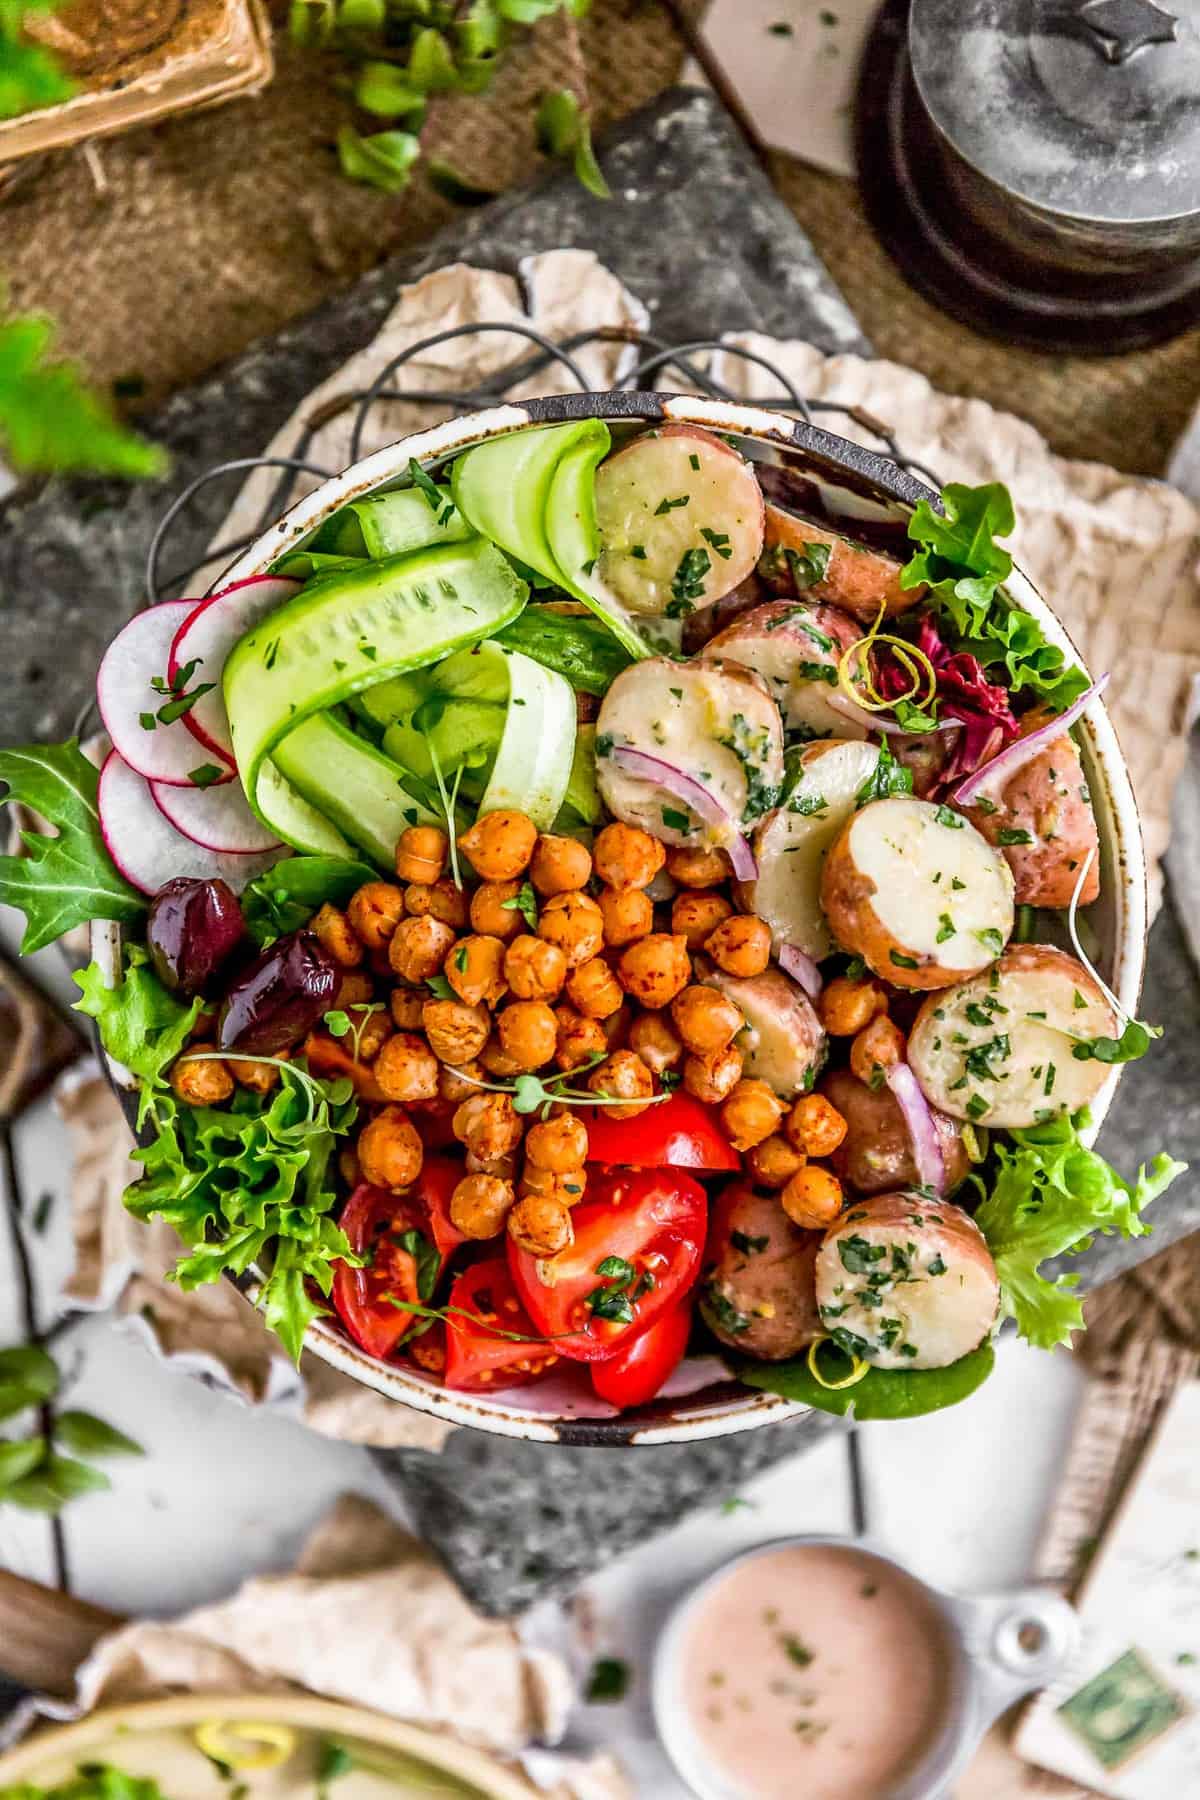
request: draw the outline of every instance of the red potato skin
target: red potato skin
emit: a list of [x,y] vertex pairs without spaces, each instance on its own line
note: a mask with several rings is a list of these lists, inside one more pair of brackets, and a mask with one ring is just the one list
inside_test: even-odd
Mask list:
[[906,954],[906,948],[886,928],[870,904],[878,890],[873,880],[858,871],[849,847],[852,818],[828,852],[822,873],[821,904],[835,939],[847,951],[862,956],[872,971],[894,987],[918,990],[942,989],[966,978],[965,972],[948,969],[932,959],[912,969],[891,962],[891,950]]
[[[1064,733],[1012,776],[1001,792],[996,810],[990,812],[976,805],[959,808],[987,840],[1000,848],[1013,873],[1016,903],[1056,910],[1069,907],[1082,864],[1090,850],[1094,856],[1080,895],[1080,905],[1090,904],[1099,896],[1100,880],[1097,828],[1078,751],[1071,737]],[[1001,831],[1026,830],[1034,841],[1029,845],[1000,844]],[[1039,708],[1022,719],[1023,736],[1046,722],[1047,714]]]
[[[737,1180],[725,1188],[714,1205],[710,1218],[706,1266],[699,1291],[701,1315],[709,1329],[724,1343],[748,1355],[772,1361],[786,1360],[825,1334],[816,1304],[814,1265],[823,1234],[800,1229],[786,1216],[777,1195],[758,1192],[749,1183]],[[746,1329],[734,1331],[723,1325],[709,1298],[714,1293],[750,1322]],[[733,1244],[735,1231],[752,1240],[767,1238],[764,1249],[748,1253]]]
[[825,578],[805,591],[801,598],[822,601],[840,607],[864,624],[873,623],[883,602],[886,617],[895,617],[912,609],[923,599],[927,590],[923,584],[906,590],[900,586],[901,563],[883,553],[854,542],[823,525],[768,504],[765,509],[764,542],[767,549],[777,545],[801,551],[807,543],[828,544],[832,552]]
[[[818,1086],[847,1123],[847,1135],[828,1161],[843,1184],[861,1195],[874,1195],[916,1185],[918,1178],[910,1140],[899,1105],[886,1085],[875,1092],[848,1070],[842,1069],[829,1072]],[[953,1192],[964,1180],[971,1166],[963,1144],[961,1123],[931,1108],[944,1162],[947,1193]]]

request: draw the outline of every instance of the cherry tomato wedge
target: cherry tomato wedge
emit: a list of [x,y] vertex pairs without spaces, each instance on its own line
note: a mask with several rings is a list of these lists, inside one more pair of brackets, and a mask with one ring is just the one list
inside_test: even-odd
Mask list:
[[444,1379],[447,1387],[470,1391],[499,1390],[535,1380],[559,1361],[555,1348],[537,1341],[524,1342],[519,1339],[537,1340],[540,1335],[519,1301],[506,1260],[498,1256],[470,1267],[456,1278],[451,1289],[446,1327],[446,1359]]
[[362,1182],[351,1194],[339,1221],[356,1253],[371,1252],[371,1267],[355,1269],[341,1262],[335,1266],[332,1296],[337,1313],[351,1338],[370,1355],[384,1360],[396,1349],[416,1317],[387,1303],[386,1295],[418,1304],[428,1304],[447,1256],[464,1241],[450,1220],[448,1203],[461,1171],[450,1158],[429,1156],[415,1185],[404,1197]]
[[571,1211],[576,1241],[552,1259],[553,1286],[539,1279],[539,1259],[508,1241],[508,1258],[517,1292],[536,1327],[566,1359],[593,1362],[613,1356],[664,1312],[682,1300],[699,1274],[707,1224],[707,1199],[703,1188],[689,1175],[672,1170],[640,1171],[603,1170],[588,1184],[588,1199]]
[[614,1120],[607,1111],[598,1108],[588,1122],[588,1160],[624,1168],[684,1168],[712,1172],[732,1172],[741,1168],[740,1158],[720,1129],[712,1110],[681,1089],[664,1102],[650,1107],[635,1119]]
[[642,1405],[654,1398],[668,1377],[680,1363],[687,1348],[692,1322],[691,1303],[686,1301],[662,1314],[612,1358],[593,1365],[591,1371],[592,1385],[598,1396],[621,1409]]

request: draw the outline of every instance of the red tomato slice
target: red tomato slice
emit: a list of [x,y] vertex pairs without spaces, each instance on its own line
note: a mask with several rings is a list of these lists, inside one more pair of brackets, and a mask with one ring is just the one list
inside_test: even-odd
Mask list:
[[419,1291],[417,1258],[397,1241],[405,1232],[414,1231],[437,1253],[440,1271],[449,1255],[465,1240],[450,1221],[449,1201],[462,1170],[448,1157],[429,1156],[413,1189],[403,1197],[365,1183],[358,1185],[347,1202],[339,1222],[355,1252],[373,1251],[370,1268],[356,1269],[340,1263],[335,1266],[332,1296],[338,1314],[351,1338],[370,1355],[384,1360],[395,1350],[416,1317],[388,1304],[385,1294],[414,1303],[427,1303],[433,1291],[427,1278],[424,1295]]
[[639,1406],[653,1399],[685,1354],[691,1330],[692,1312],[690,1303],[686,1302],[663,1313],[612,1358],[594,1365],[591,1370],[592,1386],[601,1398],[622,1409]]
[[536,1327],[567,1359],[598,1362],[613,1356],[659,1316],[682,1299],[699,1274],[706,1232],[708,1200],[701,1185],[688,1175],[667,1170],[631,1172],[608,1170],[598,1173],[589,1184],[589,1198],[572,1210],[575,1243],[552,1259],[553,1286],[546,1285],[538,1278],[539,1259],[508,1242],[508,1257],[516,1289]]
[[445,1386],[461,1390],[503,1389],[535,1380],[558,1362],[555,1348],[536,1341],[522,1342],[498,1334],[502,1331],[537,1341],[538,1332],[519,1301],[506,1260],[501,1255],[476,1264],[457,1277],[451,1290],[446,1331]]
[[597,1108],[587,1123],[589,1143],[588,1160],[624,1168],[683,1168],[714,1172],[732,1172],[741,1169],[741,1160],[718,1126],[714,1111],[681,1089],[664,1102],[650,1107],[635,1119],[614,1120],[607,1110]]

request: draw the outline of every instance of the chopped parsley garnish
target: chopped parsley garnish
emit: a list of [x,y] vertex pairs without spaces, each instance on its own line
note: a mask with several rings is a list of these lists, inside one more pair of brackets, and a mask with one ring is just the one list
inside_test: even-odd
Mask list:
[[639,560],[646,560],[646,551],[644,545],[640,544],[636,544],[631,547],[630,553],[633,558]]
[[730,1239],[732,1246],[742,1254],[748,1256],[758,1254],[767,1249],[770,1241],[769,1236],[752,1236],[737,1230],[733,1230]]
[[207,788],[221,781],[224,771],[217,765],[213,763],[205,763],[188,772],[188,780],[191,784],[199,788]]
[[916,969],[919,965],[918,959],[907,955],[892,948],[889,953],[891,964],[908,969]]
[[531,932],[536,932],[538,923],[538,911],[536,894],[530,882],[525,881],[516,895],[502,902],[502,909],[519,911],[525,920]]
[[701,466],[699,456],[695,453],[689,454],[689,464],[693,471],[699,471]]
[[584,1691],[585,1700],[590,1704],[607,1704],[618,1703],[624,1699],[630,1685],[631,1673],[629,1665],[621,1659],[610,1657],[601,1657],[594,1662]]
[[453,516],[454,510],[453,504],[414,458],[409,458],[408,471],[413,486],[422,494],[433,513],[439,527],[444,527]]
[[710,1282],[704,1290],[701,1302],[702,1310],[707,1311],[722,1330],[735,1335],[750,1329],[751,1319],[735,1307],[714,1283]]
[[885,1258],[887,1247],[881,1244],[873,1245],[860,1234],[855,1233],[851,1237],[838,1239],[838,1252],[843,1267],[849,1274],[868,1274],[873,1266]]
[[661,810],[662,823],[670,829],[686,833],[691,832],[694,827],[688,814],[675,808],[664,806]]
[[784,548],[784,557],[796,591],[801,592],[817,584],[826,578],[832,554],[832,546],[826,543],[806,542],[801,551],[790,548]]
[[999,956],[1004,950],[1004,938],[997,928],[986,928],[976,931],[974,934],[978,941],[995,956]]
[[939,1254],[931,1260],[927,1267],[927,1273],[931,1276],[937,1277],[947,1273],[947,1266],[943,1258]]
[[708,543],[715,553],[723,559],[728,560],[732,555],[732,549],[729,535],[717,532],[704,526],[700,532],[701,537]]
[[977,1121],[985,1115],[989,1109],[989,1104],[983,1096],[976,1094],[971,1096],[966,1105],[967,1114],[973,1121]]
[[962,829],[965,822],[963,818],[943,804],[937,807],[935,814],[936,822],[949,829]]
[[826,798],[820,794],[805,795],[796,793],[788,803],[788,810],[802,816],[816,816],[826,812],[828,804]]
[[[711,559],[707,550],[693,547],[683,554],[676,569],[671,585],[672,597],[679,602],[695,602],[704,598],[705,580],[711,568]],[[672,616],[668,607],[668,616]]]
[[655,516],[662,516],[674,509],[686,507],[690,501],[690,495],[685,494],[674,498],[663,498],[655,509]]
[[1032,844],[1033,840],[1031,833],[1023,828],[1001,828],[997,833],[997,842],[1001,847]]
[[911,793],[913,785],[912,772],[895,758],[885,742],[879,746],[879,759],[871,775],[858,790],[856,796],[856,807],[860,808],[872,802],[900,793]]
[[956,928],[951,917],[948,913],[943,912],[939,917],[939,929],[935,939],[938,944],[945,942],[956,935]]
[[718,742],[733,753],[741,764],[746,782],[746,799],[742,815],[743,822],[751,822],[772,809],[778,800],[778,790],[767,774],[771,747],[767,726],[754,728],[741,712],[733,714],[730,733],[718,737]]

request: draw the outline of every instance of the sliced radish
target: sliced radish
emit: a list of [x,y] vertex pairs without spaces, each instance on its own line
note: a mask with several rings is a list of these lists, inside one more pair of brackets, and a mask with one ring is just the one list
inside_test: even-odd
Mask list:
[[169,880],[178,877],[205,879],[222,878],[237,891],[279,858],[278,850],[263,854],[221,855],[201,847],[177,831],[155,804],[149,783],[113,750],[106,759],[100,774],[97,801],[104,844],[121,874],[137,889],[152,895]]
[[209,851],[232,856],[258,854],[283,847],[256,817],[245,800],[240,784],[180,787],[152,781],[150,785],[152,797],[159,810],[172,825],[195,844]]
[[[153,689],[152,679],[169,680],[169,659],[174,637],[196,607],[195,601],[161,602],[137,614],[112,641],[102,660],[97,678],[97,703],[112,745],[130,767],[145,778],[179,786],[189,786],[191,773],[206,760],[198,753],[197,741],[179,720],[166,725],[156,720],[149,730],[141,721],[152,718],[170,697]],[[231,781],[235,772],[230,756],[217,751],[223,782]]]
[[168,675],[173,681],[179,668],[195,660],[198,665],[192,680],[215,684],[185,716],[185,727],[196,740],[218,755],[232,760],[233,746],[220,682],[226,659],[240,638],[301,589],[302,582],[286,577],[260,576],[241,581],[202,602],[190,602],[191,612],[178,628],[170,648]]

